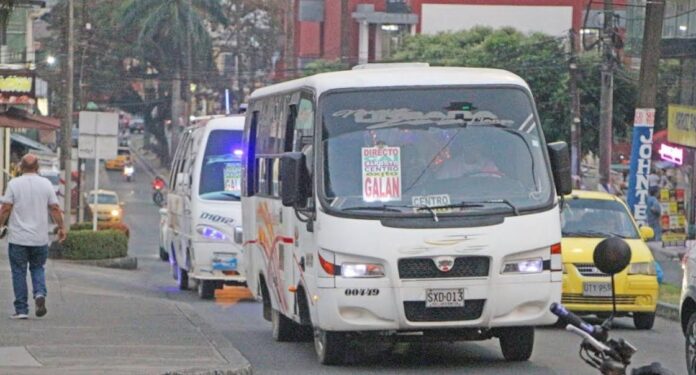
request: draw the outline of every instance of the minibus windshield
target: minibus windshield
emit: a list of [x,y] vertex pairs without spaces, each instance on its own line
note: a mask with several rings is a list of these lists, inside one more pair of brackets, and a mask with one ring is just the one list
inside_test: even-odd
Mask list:
[[520,89],[505,87],[488,87],[380,89],[328,93],[322,101],[322,122],[323,198],[330,209],[346,214],[390,216],[399,215],[430,215],[435,211],[426,208],[437,208],[439,214],[484,213],[504,211],[518,214],[520,210],[540,207],[551,203],[552,195],[551,180],[543,149],[544,145],[540,127],[534,112],[530,96]]
[[242,142],[242,132],[237,130],[212,130],[209,135],[202,163],[199,190],[199,197],[206,200],[231,201],[239,201],[241,192],[241,158],[243,153]]

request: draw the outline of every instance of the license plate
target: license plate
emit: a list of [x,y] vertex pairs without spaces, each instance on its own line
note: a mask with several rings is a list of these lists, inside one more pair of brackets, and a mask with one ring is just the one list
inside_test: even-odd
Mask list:
[[583,296],[594,297],[611,297],[612,293],[611,282],[585,282],[583,285]]
[[426,289],[426,308],[449,307],[463,307],[465,302],[464,297],[464,293],[465,289]]
[[212,261],[212,267],[214,270],[229,271],[236,271],[238,266],[238,262],[235,255],[219,254],[215,254],[215,255]]

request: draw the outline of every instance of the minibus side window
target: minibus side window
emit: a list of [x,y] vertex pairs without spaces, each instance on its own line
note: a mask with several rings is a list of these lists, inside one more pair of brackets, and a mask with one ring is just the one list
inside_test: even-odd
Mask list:
[[246,143],[248,146],[245,163],[246,165],[246,174],[247,180],[245,186],[243,186],[243,196],[255,196],[257,184],[256,171],[257,170],[255,161],[256,155],[257,133],[257,121],[259,112],[253,110],[248,129],[248,133],[246,135]]

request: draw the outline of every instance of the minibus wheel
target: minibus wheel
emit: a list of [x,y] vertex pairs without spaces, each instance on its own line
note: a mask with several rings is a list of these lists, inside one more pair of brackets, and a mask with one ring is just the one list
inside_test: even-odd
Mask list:
[[502,328],[499,330],[497,335],[499,339],[502,353],[504,357],[507,361],[527,361],[532,355],[534,344],[534,327],[509,327],[507,328]]
[[215,295],[215,291],[217,285],[215,281],[207,280],[199,280],[197,287],[199,297],[206,300],[213,299]]
[[323,365],[339,365],[343,363],[346,346],[346,335],[342,332],[325,331],[316,327],[314,330],[314,346],[319,362]]
[[189,283],[188,272],[180,267],[178,265],[177,267],[178,271],[177,272],[177,280],[178,288],[181,290],[187,290],[189,287]]
[[281,342],[285,342],[294,341],[295,333],[297,326],[292,320],[288,318],[279,311],[273,308],[271,321],[272,323],[272,334],[275,341]]

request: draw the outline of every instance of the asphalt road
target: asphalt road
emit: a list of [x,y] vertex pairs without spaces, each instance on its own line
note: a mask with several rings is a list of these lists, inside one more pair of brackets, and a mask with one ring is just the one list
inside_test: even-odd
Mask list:
[[[584,364],[578,356],[580,338],[561,329],[545,328],[537,330],[535,349],[532,360],[522,363],[510,363],[503,360],[497,341],[430,344],[425,345],[401,344],[391,347],[367,343],[363,343],[354,348],[347,365],[339,367],[325,367],[317,363],[311,343],[275,343],[271,336],[271,324],[262,319],[260,303],[248,300],[246,291],[240,288],[227,288],[217,293],[215,301],[200,301],[194,291],[178,291],[167,262],[160,262],[157,256],[159,215],[158,209],[152,202],[148,176],[141,165],[136,165],[135,182],[126,183],[118,172],[102,172],[102,188],[115,190],[125,203],[125,220],[131,229],[130,255],[138,257],[140,268],[127,277],[107,280],[95,278],[95,283],[123,291],[190,303],[197,313],[215,327],[248,358],[257,374],[299,374],[352,373],[377,374],[398,373],[403,374],[428,372],[440,374],[569,374],[578,375],[599,373]],[[658,318],[652,331],[638,331],[633,328],[631,319],[618,319],[620,327],[612,332],[614,336],[625,338],[639,348],[633,362],[640,365],[659,360],[678,374],[685,374],[683,336],[677,323]]]

